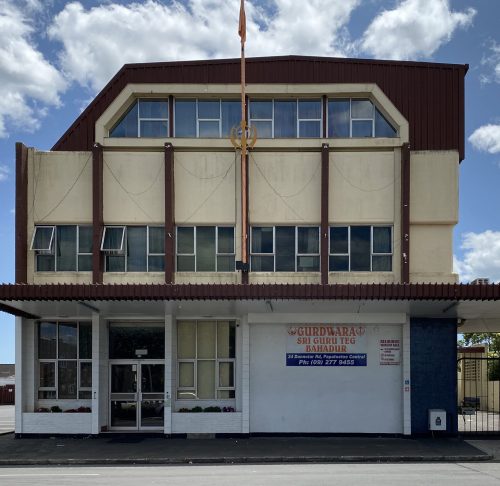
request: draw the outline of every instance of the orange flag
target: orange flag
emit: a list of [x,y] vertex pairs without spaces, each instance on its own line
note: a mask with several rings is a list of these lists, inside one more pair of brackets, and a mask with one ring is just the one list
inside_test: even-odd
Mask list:
[[245,43],[246,39],[246,18],[244,6],[244,0],[241,0],[240,8],[239,23],[238,33],[241,39],[241,43]]

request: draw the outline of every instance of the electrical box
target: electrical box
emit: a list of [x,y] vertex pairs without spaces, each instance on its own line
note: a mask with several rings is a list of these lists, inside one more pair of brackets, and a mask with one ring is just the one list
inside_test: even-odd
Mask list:
[[446,411],[441,409],[429,409],[428,412],[429,430],[434,431],[446,431]]

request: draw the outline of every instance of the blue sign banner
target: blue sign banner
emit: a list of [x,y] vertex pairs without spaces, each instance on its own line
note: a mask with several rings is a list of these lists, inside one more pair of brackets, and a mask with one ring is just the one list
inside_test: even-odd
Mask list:
[[325,353],[286,353],[286,366],[367,366],[367,353],[346,354]]

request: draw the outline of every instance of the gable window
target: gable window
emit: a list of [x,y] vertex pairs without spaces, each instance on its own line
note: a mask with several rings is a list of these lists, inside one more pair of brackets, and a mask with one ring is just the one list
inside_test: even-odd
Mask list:
[[109,137],[168,137],[169,129],[169,103],[168,99],[141,99],[136,100],[126,113],[109,132]]
[[236,325],[234,321],[179,321],[177,327],[177,357],[178,361],[177,372],[177,398],[182,400],[203,399],[235,399],[235,365],[236,343]]
[[177,272],[187,271],[208,272],[235,272],[235,257],[234,228],[222,226],[179,226],[177,230]]
[[330,226],[329,271],[392,271],[392,226]]
[[375,105],[368,99],[330,99],[328,102],[328,137],[337,138],[350,138],[385,137],[392,138],[397,136],[397,132],[386,119]]
[[250,107],[249,111],[250,125],[255,126],[259,138],[321,138],[322,103],[320,99],[288,99],[260,100],[250,100]]
[[175,137],[210,138],[214,138],[229,137],[230,133],[232,127],[241,123],[241,102],[237,100],[213,99],[184,99],[180,98],[175,100]]
[[251,271],[260,272],[319,272],[320,259],[319,248],[319,227],[315,226],[309,227],[304,226],[300,227],[289,226],[263,227],[251,227]]
[[90,399],[92,391],[92,326],[90,322],[44,322],[38,323],[38,360],[39,370],[38,399]]
[[92,271],[92,226],[62,225],[56,226],[36,226],[33,236],[31,245],[31,249],[36,252],[36,262],[35,267],[37,272],[48,271]]
[[101,249],[105,254],[105,272],[163,272],[165,267],[164,262],[164,226],[105,226],[101,244]]

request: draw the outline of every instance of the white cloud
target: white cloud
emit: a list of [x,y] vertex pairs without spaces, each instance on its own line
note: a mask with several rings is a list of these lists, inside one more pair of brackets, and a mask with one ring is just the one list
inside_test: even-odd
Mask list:
[[483,84],[492,82],[493,81],[500,83],[500,44],[493,42],[490,46],[488,55],[484,56],[481,62],[482,66],[487,66],[490,72],[486,73],[482,73],[480,76],[480,80]]
[[448,42],[456,29],[460,27],[465,28],[471,24],[476,12],[473,7],[461,12],[454,12],[450,10],[449,0],[406,0],[400,2],[394,9],[382,11],[371,23],[365,32],[361,41],[361,47],[378,58],[399,59],[412,59],[431,56],[442,44]]
[[10,169],[5,165],[0,165],[0,182],[7,180],[10,172]]
[[[57,69],[48,62],[34,44],[33,37],[33,28],[30,21],[11,0],[0,0],[0,84],[2,92],[0,99],[0,138],[8,135],[7,123],[10,122],[15,126],[31,131],[38,128],[40,119],[44,114],[44,105],[58,105],[60,101],[59,95],[65,88],[66,83]],[[36,2],[30,2],[33,8]]]
[[454,257],[454,265],[455,271],[459,274],[461,282],[467,282],[477,278],[489,278],[491,282],[500,282],[500,231],[494,231],[488,230],[482,233],[475,233],[471,232],[463,234],[461,247],[464,251],[464,256],[462,260]]
[[[193,0],[164,4],[156,0],[148,0],[142,4],[137,2],[126,5],[111,3],[87,9],[78,2],[69,3],[55,18],[48,31],[50,38],[61,42],[63,46],[60,56],[61,65],[67,76],[78,83],[97,91],[126,63],[216,58],[240,57],[240,44],[237,32],[239,8],[239,2],[222,0]],[[247,37],[246,52],[248,56],[296,54],[338,56],[347,55],[351,46],[346,28],[351,12],[359,5],[361,0],[310,0],[304,3],[293,0],[275,0],[272,11],[246,2],[247,24]]]
[[469,137],[469,141],[476,149],[487,152],[491,154],[495,154],[500,153],[500,125],[489,124],[480,127],[473,132]]

